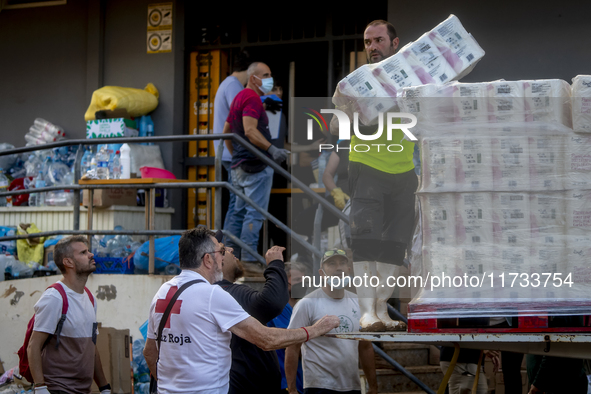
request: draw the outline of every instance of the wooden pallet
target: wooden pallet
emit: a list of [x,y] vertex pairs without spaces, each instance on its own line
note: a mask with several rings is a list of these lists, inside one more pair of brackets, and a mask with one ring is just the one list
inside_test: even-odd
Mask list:
[[[531,303],[517,303],[512,305],[491,303],[479,303],[476,309],[475,304],[455,304],[453,309],[449,305],[421,304],[409,304],[408,327],[408,332],[413,333],[525,333],[552,332],[591,332],[591,301],[584,300],[573,302],[562,301]],[[571,327],[557,326],[552,320],[552,311],[558,307],[567,307],[587,308],[590,315],[584,316],[583,327]],[[511,326],[493,328],[488,325],[488,318],[480,318],[477,310],[492,309],[506,311],[506,316],[512,316],[513,321]],[[437,318],[424,316],[431,314],[436,317],[439,313],[454,316],[454,310],[458,314],[454,317]],[[474,316],[470,316],[470,311],[474,311]]]

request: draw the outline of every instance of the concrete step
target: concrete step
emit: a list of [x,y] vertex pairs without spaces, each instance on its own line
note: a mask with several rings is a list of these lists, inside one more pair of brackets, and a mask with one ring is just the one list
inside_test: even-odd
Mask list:
[[[405,367],[410,366],[414,366],[429,365],[429,351],[430,347],[427,345],[404,343],[382,343],[382,347],[385,352],[396,361]],[[376,355],[376,368],[391,368],[390,364],[378,355]]]
[[[421,392],[419,387],[400,372],[395,369],[376,369],[378,385],[378,392],[382,393]],[[433,390],[436,392],[444,376],[439,366],[427,366],[411,366],[405,369],[416,377]]]

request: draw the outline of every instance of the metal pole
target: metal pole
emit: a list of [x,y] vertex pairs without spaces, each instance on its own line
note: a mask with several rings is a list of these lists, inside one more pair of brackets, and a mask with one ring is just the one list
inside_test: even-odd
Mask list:
[[[94,189],[89,189],[88,192],[88,199],[87,220],[87,228],[88,230],[92,230],[93,224],[93,209]],[[88,240],[91,246],[92,244],[92,235],[88,234]]]
[[[218,186],[215,189],[215,199],[214,226],[216,230],[222,229],[222,188]],[[216,151],[215,162],[215,182],[222,182],[222,165],[221,160],[225,143],[225,140],[220,140],[218,143],[218,150]]]
[[[80,191],[74,190],[73,193],[73,230],[80,230]],[[78,184],[80,173],[81,159],[83,155],[83,145],[79,144],[76,156],[74,166],[74,183]]]
[[374,344],[372,343],[374,351],[397,369],[404,375],[408,378],[423,390],[430,394],[436,394],[432,390],[416,377],[405,369],[398,363],[384,352],[384,351]]
[[[145,209],[147,213],[148,230],[154,230],[155,203],[155,187],[151,187],[147,190],[145,190],[145,198],[146,196]],[[149,274],[153,275],[155,272],[155,235],[149,235]]]

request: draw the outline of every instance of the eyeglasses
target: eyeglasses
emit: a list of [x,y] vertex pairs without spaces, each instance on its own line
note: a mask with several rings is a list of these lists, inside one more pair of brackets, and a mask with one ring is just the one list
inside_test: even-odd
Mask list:
[[202,259],[204,258],[206,254],[219,253],[217,252],[221,253],[222,257],[225,256],[226,251],[225,247],[222,247],[220,250],[209,252],[204,253],[202,257],[200,258]]
[[338,249],[333,249],[335,250],[330,250],[325,252],[324,255],[325,257],[329,257],[335,255],[341,255],[346,256],[346,252],[342,250]]

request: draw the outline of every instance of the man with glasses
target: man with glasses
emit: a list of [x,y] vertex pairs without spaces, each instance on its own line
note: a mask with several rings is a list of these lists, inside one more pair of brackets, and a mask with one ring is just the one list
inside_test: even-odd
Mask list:
[[[226,252],[223,246],[214,237],[215,233],[201,226],[185,232],[179,242],[179,259],[182,273],[161,286],[154,298],[150,308],[147,340],[144,352],[144,356],[152,374],[157,380],[159,393],[198,392],[226,394],[229,389],[229,374],[231,363],[230,341],[233,333],[265,350],[271,350],[306,341],[324,334],[339,324],[337,316],[324,316],[315,325],[291,330],[268,328],[246,313],[233,297],[214,283],[223,278],[223,258]],[[176,300],[164,327],[159,345],[156,340],[161,319],[164,311],[179,288],[186,283],[195,280],[201,281],[188,287]]]
[[[283,252],[285,248],[278,246],[272,246],[265,255],[267,266],[264,272],[265,284],[260,292],[247,285],[234,283],[242,274],[241,262],[233,255],[233,248],[227,247],[223,262],[223,280],[216,283],[231,295],[249,315],[255,318],[261,323],[265,325],[281,313],[289,299],[287,276],[284,269]],[[277,355],[275,351],[265,351],[237,335],[232,335],[231,345],[232,355],[232,365],[230,371],[230,385],[229,394],[242,393],[277,394],[281,388],[281,373]],[[219,243],[223,238],[222,232],[218,231],[215,236]]]
[[[304,380],[304,394],[325,393],[361,393],[358,365],[359,360],[369,384],[369,393],[377,393],[377,383],[375,369],[374,353],[371,342],[322,337],[302,344],[295,344],[286,348],[285,363],[285,371],[289,394],[297,394],[296,379],[299,353],[301,349]],[[292,329],[308,325],[320,320],[326,312],[337,315],[340,321],[340,325],[330,332],[335,334],[359,331],[360,311],[356,295],[344,289],[345,285],[343,277],[348,277],[350,273],[349,261],[345,251],[336,249],[327,251],[323,257],[319,271],[324,286],[312,292],[295,305],[288,329]]]

